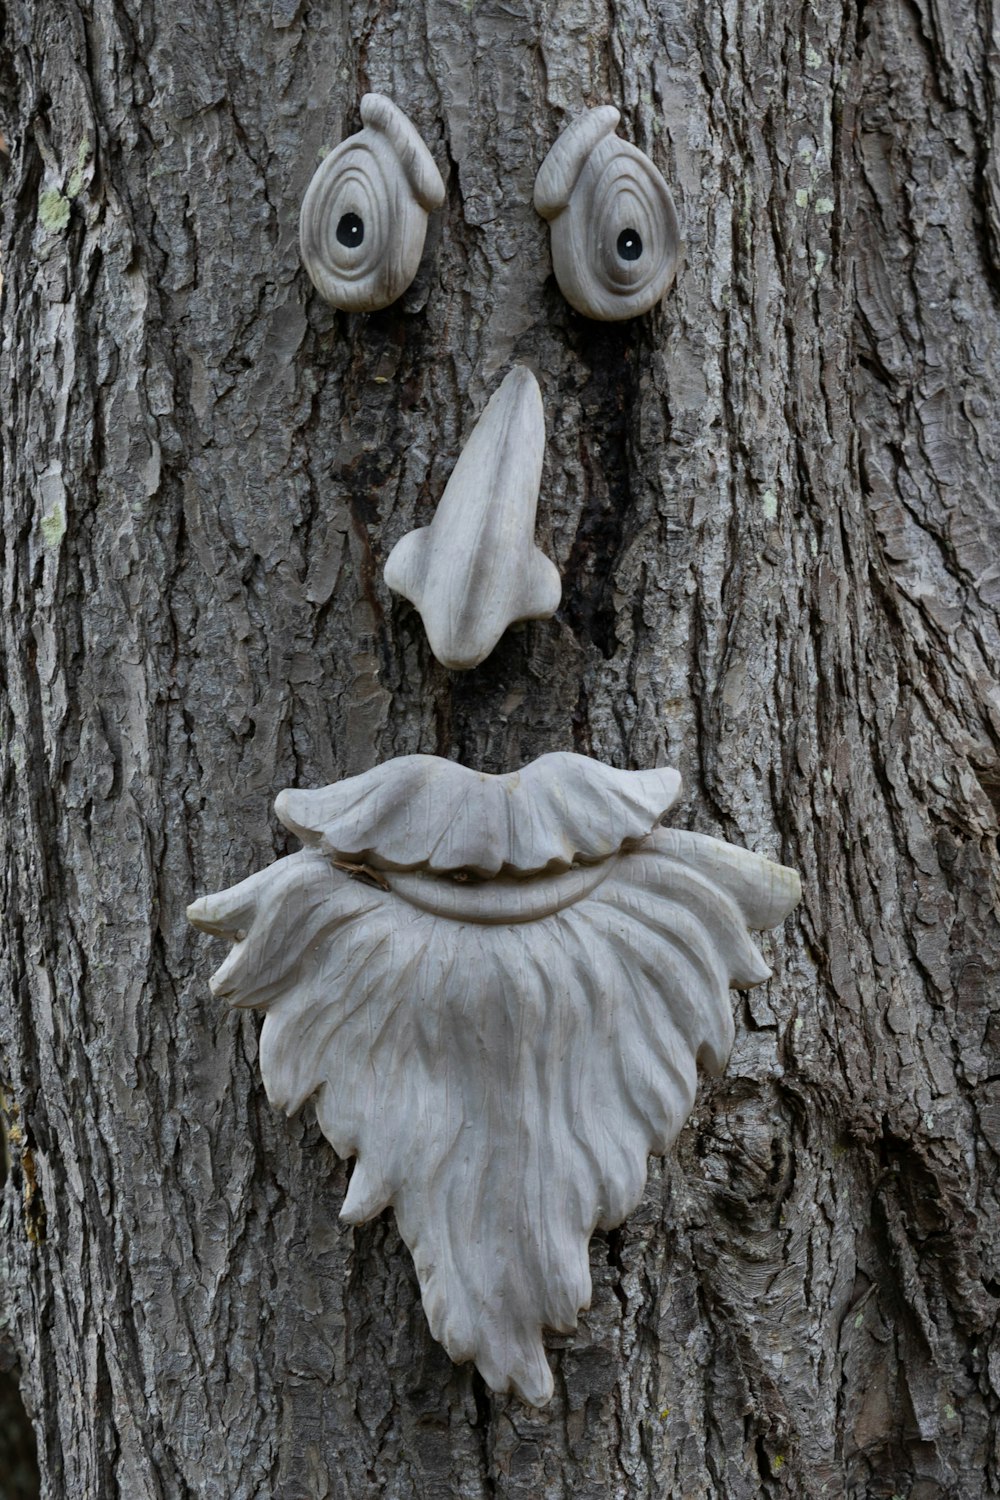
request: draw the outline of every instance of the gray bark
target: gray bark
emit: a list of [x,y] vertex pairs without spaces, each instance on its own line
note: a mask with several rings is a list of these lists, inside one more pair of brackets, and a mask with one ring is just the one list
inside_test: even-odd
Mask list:
[[[0,1072],[12,1161],[2,1207],[2,1288],[47,1497],[463,1497],[974,1497],[998,1494],[1000,1009],[996,834],[1000,796],[1000,497],[1000,198],[997,21],[984,0],[727,0],[331,4],[298,0],[9,0],[0,49],[11,167],[3,193],[2,479]],[[536,1413],[451,1364],[426,1331],[412,1265],[389,1215],[353,1232],[336,1220],[348,1176],[311,1121],[272,1113],[256,1072],[257,1019],[224,1013],[206,987],[221,953],[184,923],[186,902],[254,871],[288,847],[270,807],[280,787],[320,785],[402,752],[437,752],[495,772],[552,749],[579,749],[621,766],[679,765],[688,789],[677,821],[774,855],[803,873],[801,910],[773,940],[774,982],[740,999],[738,1048],[624,1228],[592,1242],[594,1300],[575,1337],[552,1339],[557,1396]],[[416,613],[385,590],[380,567],[397,538],[428,518],[475,414],[516,359],[537,370],[550,430],[538,538],[564,574],[560,616],[510,633],[481,669],[458,678],[433,662]],[[535,171],[568,113],[610,100],[671,182],[686,229],[686,264],[661,310],[621,326],[587,324],[560,299],[531,193]],[[369,317],[334,314],[313,293],[297,259],[297,208],[320,151],[356,127],[363,89],[387,92],[413,117],[449,181],[418,279],[401,304]]]

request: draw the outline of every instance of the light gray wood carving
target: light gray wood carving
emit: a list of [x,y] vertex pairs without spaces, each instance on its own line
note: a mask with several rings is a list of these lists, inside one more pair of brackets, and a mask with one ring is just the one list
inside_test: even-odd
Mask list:
[[770,971],[747,934],[779,924],[800,898],[795,872],[715,839],[659,826],[680,785],[675,771],[621,772],[579,755],[551,754],[508,776],[488,776],[427,755],[405,757],[329,788],[282,793],[276,810],[308,846],[228,890],[195,901],[187,914],[198,928],[233,940],[232,950],[212,979],[212,991],[234,1005],[264,1009],[259,1062],[269,1100],[290,1114],[314,1095],[320,1126],[338,1154],[357,1158],[341,1216],[356,1225],[391,1205],[416,1266],[430,1328],[455,1361],[474,1360],[490,1387],[541,1405],[553,1392],[541,1329],[569,1332],[591,1296],[588,1243],[593,1230],[619,1224],[643,1194],[649,1152],[665,1153],[692,1109],[698,1063],[715,1075],[724,1068],[735,1033],[728,989],[763,983]]
[[338,309],[369,312],[387,306],[403,293],[415,276],[423,250],[428,213],[444,203],[445,189],[439,172],[422,138],[404,113],[386,97],[369,92],[359,105],[364,128],[330,152],[315,171],[303,200],[300,216],[300,251],[309,276],[324,299]]
[[420,612],[433,653],[442,664],[453,670],[469,670],[485,660],[511,622],[552,616],[559,604],[562,590],[558,570],[533,542],[545,440],[544,417],[538,384],[530,370],[517,365],[490,400],[459,456],[430,525],[406,534],[393,549],[384,568],[387,586],[411,601]]
[[608,321],[627,319],[648,311],[663,297],[675,278],[681,244],[679,222],[672,196],[661,173],[642,151],[614,134],[621,115],[612,105],[588,110],[565,129],[551,148],[536,176],[534,207],[550,224],[553,267],[562,293],[576,310],[593,319]]

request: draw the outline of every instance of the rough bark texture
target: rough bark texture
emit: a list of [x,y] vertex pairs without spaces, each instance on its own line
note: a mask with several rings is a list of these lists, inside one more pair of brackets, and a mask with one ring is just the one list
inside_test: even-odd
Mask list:
[[[986,1496],[998,1493],[1000,1004],[997,898],[1000,333],[998,22],[985,0],[640,1],[432,0],[398,6],[294,0],[9,0],[0,63],[12,162],[3,197],[2,798],[0,1065],[13,1163],[3,1198],[3,1286],[48,1497],[391,1497],[889,1497]],[[255,1063],[258,1023],[212,1004],[205,979],[221,955],[184,923],[187,901],[240,879],[287,848],[270,808],[279,787],[319,785],[398,753],[437,752],[495,772],[550,749],[581,749],[622,767],[677,763],[688,788],[677,822],[772,854],[803,873],[801,912],[770,945],[776,980],[739,1005],[738,1050],[624,1228],[592,1242],[594,1300],[575,1337],[552,1340],[557,1396],[543,1412],[491,1394],[429,1338],[410,1260],[388,1216],[356,1231],[337,1224],[348,1175],[306,1115],[288,1123],[266,1106]],[[510,633],[481,669],[457,678],[434,663],[415,612],[384,589],[381,564],[403,531],[426,522],[473,419],[515,359],[538,372],[550,430],[538,538],[563,572],[560,616]],[[686,227],[686,263],[664,307],[624,326],[587,324],[559,296],[531,193],[536,168],[568,114],[609,100],[670,180]],[[354,128],[368,87],[407,108],[449,181],[417,281],[400,304],[370,318],[331,313],[298,265],[297,208],[320,151]]]

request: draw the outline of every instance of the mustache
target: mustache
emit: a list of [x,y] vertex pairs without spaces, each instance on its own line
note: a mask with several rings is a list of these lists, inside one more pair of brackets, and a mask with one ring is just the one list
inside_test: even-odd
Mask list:
[[346,860],[358,860],[382,870],[417,870],[491,877],[501,873],[528,876],[600,860],[648,834],[678,797],[681,781],[676,770],[620,771],[581,754],[558,752],[543,755],[520,770],[501,775],[481,773],[436,756],[416,755],[396,758],[372,770],[318,790],[286,790],[278,795],[274,808],[282,823],[306,843]]
[[771,973],[748,933],[778,925],[801,897],[795,872],[714,838],[659,826],[680,785],[676,771],[621,772],[581,756],[551,755],[507,776],[490,777],[433,757],[405,757],[320,791],[282,793],[278,813],[309,845],[239,884],[188,908],[196,927],[232,939],[232,950],[212,979],[212,992],[232,1004],[264,1010],[259,1062],[269,1100],[290,1114],[314,1096],[320,1127],[339,1155],[357,1158],[341,1217],[359,1224],[391,1205],[414,1260],[431,1331],[455,1361],[473,1360],[489,1385],[540,1406],[553,1394],[542,1329],[570,1332],[591,1296],[588,1244],[594,1229],[619,1225],[643,1195],[649,1154],[667,1151],[694,1105],[698,1065],[715,1075],[723,1070],[735,1036],[729,989],[762,983]]

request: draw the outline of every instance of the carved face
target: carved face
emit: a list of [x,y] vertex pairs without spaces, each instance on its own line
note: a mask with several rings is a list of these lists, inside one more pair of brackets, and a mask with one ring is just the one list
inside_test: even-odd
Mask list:
[[[320,1126],[338,1153],[358,1158],[342,1216],[356,1224],[392,1205],[416,1266],[431,1329],[455,1360],[473,1359],[490,1385],[541,1404],[553,1391],[541,1330],[570,1331],[590,1295],[588,1243],[594,1228],[618,1225],[642,1196],[648,1154],[668,1149],[693,1106],[698,1063],[721,1072],[734,1039],[728,988],[761,983],[769,971],[747,934],[779,923],[800,897],[795,873],[713,839],[659,826],[681,785],[675,770],[617,771],[581,755],[552,754],[506,776],[489,776],[431,756],[407,756],[320,791],[283,791],[275,811],[307,847],[234,887],[190,906],[191,922],[234,943],[211,986],[234,1005],[263,1008],[260,1067],[271,1102],[291,1113],[315,1095]],[[541,396],[533,374],[515,366],[487,405],[455,467],[431,525],[404,536],[388,558],[385,581],[419,608],[435,655],[456,671],[478,666],[513,620],[551,616],[561,599],[559,574],[532,541],[545,443]],[[566,298],[585,315],[609,320],[643,313],[666,292],[676,270],[679,236],[670,192],[650,161],[614,135],[617,110],[590,110],[557,140],[537,176],[534,204],[551,223],[554,268]],[[302,254],[317,288],[335,305],[357,311],[386,305],[411,281],[420,258],[428,214],[445,192],[424,142],[390,101],[366,95],[362,131],[329,155],[310,184],[301,215]]]

